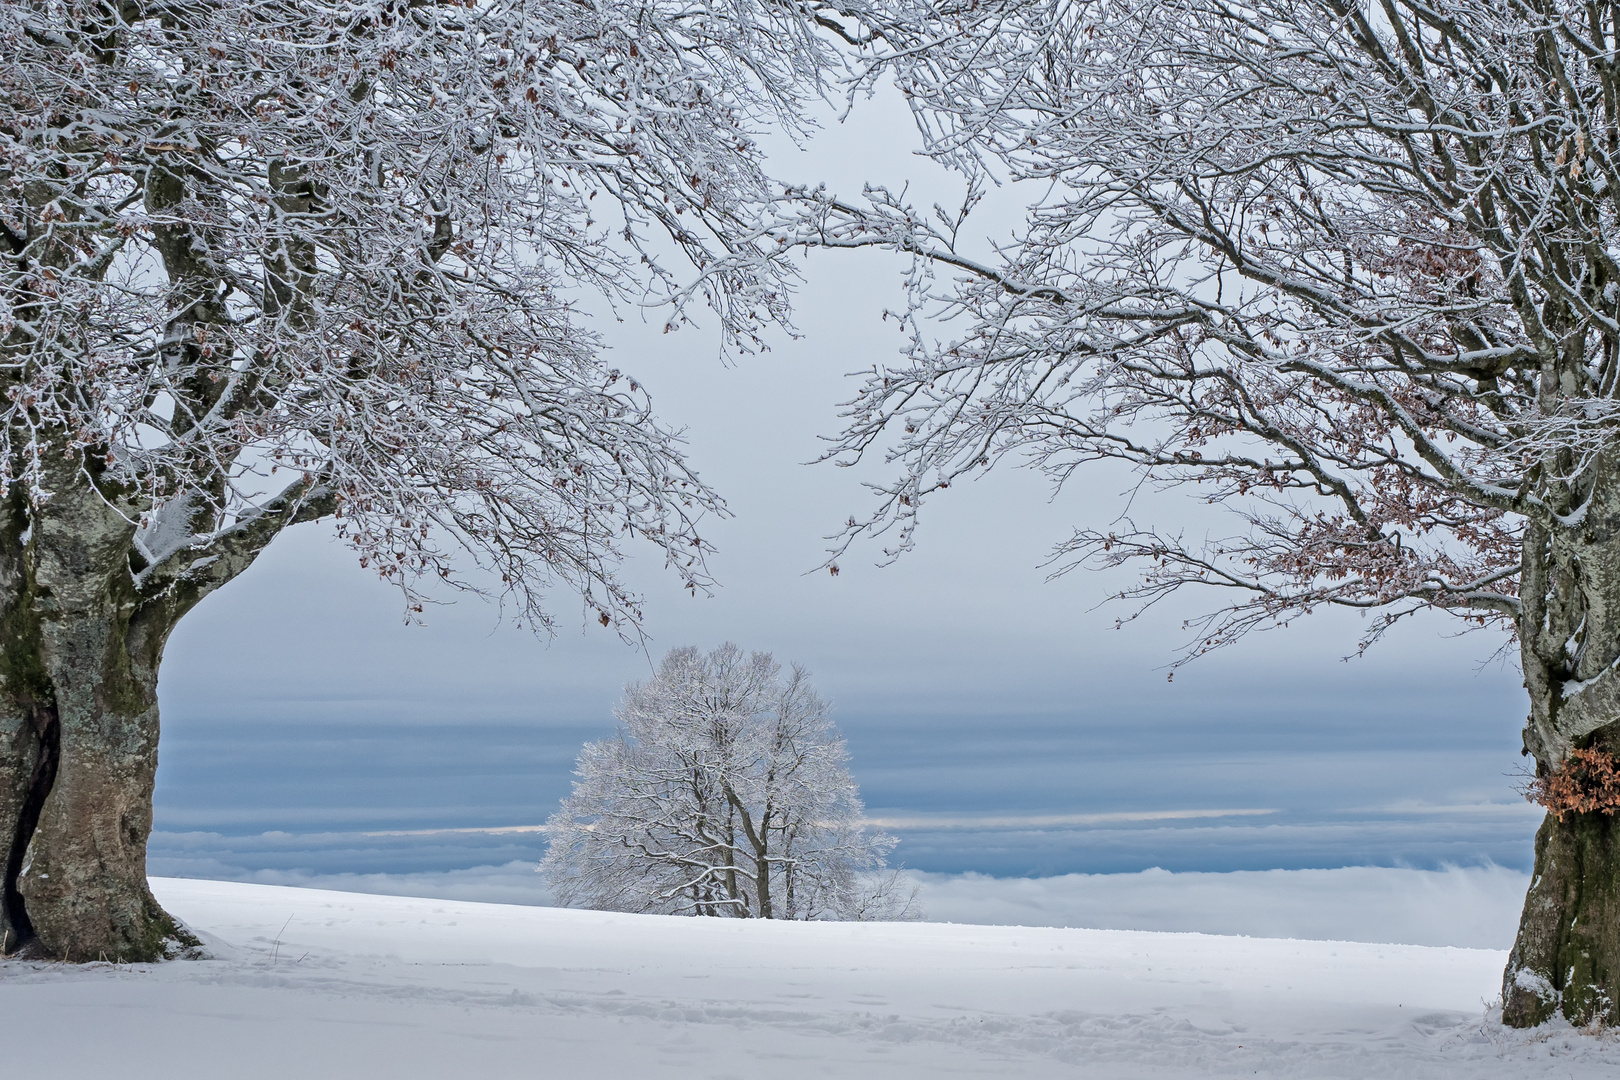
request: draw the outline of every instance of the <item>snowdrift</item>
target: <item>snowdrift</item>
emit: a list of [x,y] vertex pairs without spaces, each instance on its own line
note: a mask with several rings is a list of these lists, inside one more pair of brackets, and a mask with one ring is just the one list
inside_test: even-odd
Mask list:
[[162,902],[207,940],[215,959],[150,966],[0,964],[0,1013],[9,1028],[7,1075],[141,1078],[436,1078],[441,1077],[772,1078],[880,1076],[891,1080],[950,1077],[1520,1077],[1612,1077],[1620,1067],[1620,1041],[1555,1027],[1522,1034],[1500,1028],[1491,1011],[1505,957],[1501,951],[1145,932],[927,924],[789,924],[627,915],[160,878],[153,885]]

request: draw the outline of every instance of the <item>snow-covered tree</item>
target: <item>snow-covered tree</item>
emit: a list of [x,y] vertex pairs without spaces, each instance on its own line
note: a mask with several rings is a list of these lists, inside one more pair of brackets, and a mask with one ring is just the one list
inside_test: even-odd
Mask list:
[[847,767],[848,751],[801,667],[785,672],[769,653],[747,653],[729,643],[706,655],[689,646],[667,653],[652,680],[629,686],[616,712],[620,727],[614,736],[583,748],[572,793],[547,823],[551,844],[541,868],[564,904],[617,911],[777,919],[879,919],[917,917],[916,900],[882,864],[896,839],[862,826],[862,804]]
[[800,98],[832,56],[815,33],[818,5],[757,0],[253,0],[0,0],[0,755],[0,947],[68,958],[151,959],[168,953],[179,931],[147,891],[144,867],[158,735],[156,681],[165,640],[185,612],[244,570],[281,529],[330,516],[367,564],[419,602],[417,579],[457,581],[449,553],[470,553],[485,580],[501,583],[520,620],[547,626],[546,588],[571,588],[604,625],[634,625],[637,601],[613,575],[621,544],[633,536],[657,547],[687,585],[705,585],[700,518],[719,509],[634,380],[604,365],[568,294],[580,286],[677,322],[689,301],[708,302],[729,340],[743,348],[783,313],[783,284],[754,239],[756,211],[768,194],[751,132],[798,124]]
[[[1232,600],[1194,627],[1189,656],[1326,606],[1371,613],[1369,642],[1410,613],[1438,610],[1515,635],[1530,703],[1524,740],[1550,813],[1537,836],[1535,874],[1503,989],[1506,1021],[1532,1025],[1560,1009],[1570,1020],[1620,1022],[1620,823],[1612,767],[1620,746],[1620,35],[1620,6],[1609,2],[1466,0],[890,0],[891,25],[869,50],[871,78],[892,79],[909,99],[931,154],[976,179],[1038,191],[1019,234],[979,250],[964,212],[919,212],[883,189],[854,201],[806,190],[782,228],[785,245],[886,246],[917,257],[907,359],[872,371],[851,407],[839,451],[847,459],[882,447],[899,469],[870,518],[850,521],[849,537],[887,531],[894,552],[911,546],[918,508],[935,493],[1008,457],[1032,463],[1060,485],[1095,461],[1127,462],[1163,486],[1185,485],[1237,515],[1232,535],[1208,540],[1128,523],[1080,529],[1057,552],[1063,566],[1140,564],[1145,577],[1126,597],[1148,604],[1185,585],[1208,585]],[[955,322],[944,341],[924,321],[930,312]]]

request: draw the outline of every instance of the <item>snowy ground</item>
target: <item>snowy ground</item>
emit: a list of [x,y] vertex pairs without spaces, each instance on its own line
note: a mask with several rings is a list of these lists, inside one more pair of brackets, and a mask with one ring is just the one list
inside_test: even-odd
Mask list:
[[144,967],[0,964],[0,1015],[16,1038],[7,1040],[7,1074],[123,1078],[383,1078],[476,1077],[737,1078],[1144,1077],[1612,1077],[1620,1067],[1620,1041],[1557,1029],[1521,1035],[1497,1027],[1485,1003],[1494,996],[1505,956],[1498,951],[1123,931],[915,924],[774,924],[635,916],[161,878],[153,883],[162,902],[210,940],[219,959]]
[[[1511,945],[1529,882],[1528,873],[1489,865],[1428,870],[1398,867],[1355,866],[1321,869],[1173,873],[1160,869],[1129,873],[1000,878],[974,873],[952,874],[903,872],[920,890],[923,909],[932,921],[993,925],[1058,926],[1340,940],[1505,949]],[[549,905],[553,900],[543,878],[534,871],[543,845],[532,858],[449,870],[384,873],[327,873],[190,864],[177,874],[171,859],[150,872],[164,876],[234,880],[273,885],[478,902]]]

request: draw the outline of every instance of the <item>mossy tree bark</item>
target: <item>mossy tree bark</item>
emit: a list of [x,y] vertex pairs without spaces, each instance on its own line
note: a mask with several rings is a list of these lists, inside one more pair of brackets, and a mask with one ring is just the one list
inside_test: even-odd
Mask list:
[[[1522,555],[1520,647],[1531,708],[1524,734],[1525,753],[1534,756],[1537,776],[1548,777],[1578,747],[1620,754],[1620,499],[1620,466],[1610,460],[1597,463],[1582,486],[1548,491],[1554,508],[1584,508],[1575,526],[1555,532],[1533,524],[1526,529]],[[1620,822],[1606,812],[1550,811],[1537,833],[1532,881],[1503,983],[1503,1018],[1510,1026],[1531,1027],[1560,1013],[1573,1024],[1620,1024]]]
[[1549,813],[1536,835],[1535,872],[1504,982],[1504,1020],[1512,1026],[1525,1027],[1537,1025],[1560,1012],[1575,1024],[1614,1024],[1620,995],[1620,853],[1620,823],[1605,814],[1565,814],[1562,818]]
[[132,583],[128,553],[135,526],[114,492],[79,482],[83,460],[61,470],[63,483],[51,500],[32,508],[15,498],[0,544],[4,572],[6,637],[0,668],[0,696],[7,716],[4,803],[0,807],[0,837],[5,841],[0,936],[8,952],[24,951],[69,959],[149,960],[163,956],[182,933],[152,899],[144,878],[158,733],[157,664],[172,623],[170,596],[143,605]]
[[3,641],[0,645],[0,852],[5,870],[0,889],[0,952],[79,960],[147,961],[164,958],[197,942],[156,903],[147,886],[146,861],[159,733],[157,683],[163,648],[174,626],[200,599],[244,570],[280,528],[329,509],[328,501],[291,490],[252,517],[158,567],[142,566],[133,546],[138,515],[121,503],[119,490],[96,483],[88,455],[64,456],[55,493],[40,506],[13,496],[0,537]]

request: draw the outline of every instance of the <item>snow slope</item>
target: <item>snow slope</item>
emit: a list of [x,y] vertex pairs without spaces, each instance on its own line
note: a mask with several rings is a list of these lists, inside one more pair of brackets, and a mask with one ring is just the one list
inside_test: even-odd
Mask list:
[[161,878],[153,883],[161,902],[209,940],[218,959],[132,967],[0,963],[0,1014],[7,1028],[6,1075],[130,1078],[390,1078],[722,1078],[1180,1077],[1612,1077],[1620,1067],[1620,1041],[1556,1028],[1523,1035],[1497,1027],[1488,1011],[1506,957],[1497,951],[1143,932],[918,924],[779,924],[637,916]]

